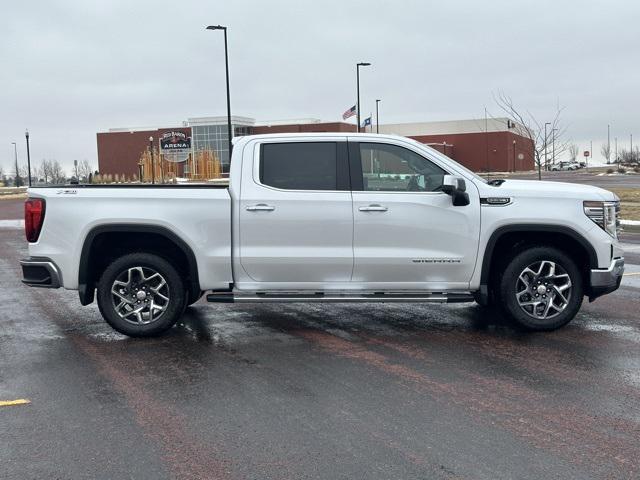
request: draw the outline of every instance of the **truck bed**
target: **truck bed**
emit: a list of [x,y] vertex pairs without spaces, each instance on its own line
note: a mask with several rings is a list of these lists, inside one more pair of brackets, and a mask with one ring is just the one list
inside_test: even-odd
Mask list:
[[231,265],[231,201],[228,189],[225,185],[73,185],[29,188],[29,196],[45,198],[46,204],[46,214],[40,238],[30,246],[30,255],[37,257],[47,257],[54,261],[64,273],[62,283],[66,289],[78,288],[78,269],[83,245],[89,233],[102,225],[146,226],[166,229],[179,237],[194,251],[199,267],[198,278],[203,289],[223,288],[232,282]]

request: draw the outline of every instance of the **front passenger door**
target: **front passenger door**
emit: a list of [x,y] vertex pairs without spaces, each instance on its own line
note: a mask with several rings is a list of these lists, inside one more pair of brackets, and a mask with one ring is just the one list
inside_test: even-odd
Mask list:
[[352,281],[367,289],[425,289],[429,290],[466,289],[473,273],[478,248],[480,207],[477,192],[472,183],[467,183],[472,204],[465,206],[453,206],[451,197],[439,190],[444,175],[451,173],[408,144],[406,146],[373,141],[361,142],[350,138],[350,159],[352,179],[356,179],[353,193],[354,239],[354,269]]

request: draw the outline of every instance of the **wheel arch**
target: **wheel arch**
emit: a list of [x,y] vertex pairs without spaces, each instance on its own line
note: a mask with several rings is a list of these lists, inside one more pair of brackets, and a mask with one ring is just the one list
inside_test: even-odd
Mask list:
[[575,251],[565,252],[573,257],[577,256],[587,261],[586,269],[598,268],[598,259],[596,251],[585,237],[570,227],[559,225],[531,224],[515,224],[498,227],[490,236],[485,249],[482,263],[480,279],[480,289],[478,297],[479,303],[489,304],[490,289],[489,288],[496,259],[496,247],[505,241],[514,240],[513,246],[531,240],[542,240],[553,246],[557,246],[565,250],[568,245],[575,247]]
[[[134,239],[138,237],[156,238],[161,239],[164,246],[170,245],[176,248],[178,253],[172,257],[183,257],[182,260],[186,261],[186,265],[176,265],[177,268],[187,275],[187,284],[191,295],[199,294],[200,290],[197,261],[192,249],[181,237],[166,227],[156,225],[134,224],[107,224],[94,227],[88,232],[83,243],[79,262],[78,281],[78,289],[81,305],[87,305],[93,302],[95,295],[95,287],[97,279],[99,263],[96,262],[96,245],[99,245],[101,238],[111,238],[116,237]],[[123,252],[140,250],[135,248],[120,245],[112,248],[110,252]],[[159,249],[155,247],[148,250],[151,254]],[[136,245],[135,240],[131,245]]]

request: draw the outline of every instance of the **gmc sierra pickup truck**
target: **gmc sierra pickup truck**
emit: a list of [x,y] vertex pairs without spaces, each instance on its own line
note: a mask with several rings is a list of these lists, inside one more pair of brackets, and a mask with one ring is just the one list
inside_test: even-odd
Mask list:
[[518,325],[535,330],[550,330],[566,325],[577,313],[585,296],[592,300],[619,287],[624,267],[623,253],[617,241],[618,197],[603,189],[575,184],[513,180],[485,180],[434,149],[407,138],[386,135],[326,133],[247,136],[235,139],[228,185],[73,185],[29,189],[25,207],[25,225],[30,257],[21,262],[25,285],[78,290],[81,305],[91,304],[95,297],[104,319],[116,330],[130,336],[154,336],[172,327],[188,306],[205,294],[208,302],[473,302],[501,307]]

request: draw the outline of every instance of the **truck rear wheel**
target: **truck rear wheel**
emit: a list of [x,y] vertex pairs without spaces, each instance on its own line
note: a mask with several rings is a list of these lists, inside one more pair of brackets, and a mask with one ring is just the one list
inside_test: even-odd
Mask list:
[[105,269],[98,283],[97,290],[98,306],[104,318],[115,330],[126,335],[136,337],[155,336],[172,327],[182,315],[186,300],[184,283],[174,266],[166,260],[156,255],[144,253],[133,253],[117,258]]
[[562,327],[574,318],[582,303],[584,293],[581,273],[573,260],[563,252],[553,247],[534,247],[523,251],[513,257],[507,265],[499,282],[499,289],[501,305],[509,317],[521,326],[531,330],[552,330]]

